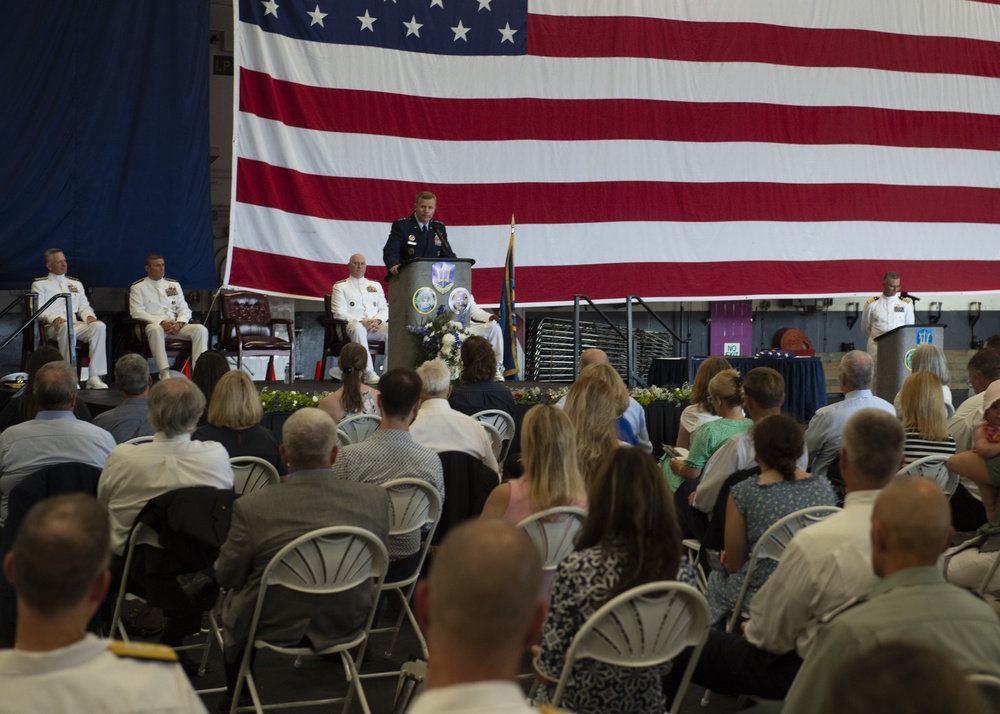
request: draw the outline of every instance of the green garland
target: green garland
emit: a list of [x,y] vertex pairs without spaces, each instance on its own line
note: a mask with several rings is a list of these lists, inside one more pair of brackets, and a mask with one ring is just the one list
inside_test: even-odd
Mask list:
[[260,394],[261,402],[265,413],[281,413],[292,412],[305,407],[315,407],[321,399],[330,394],[330,392],[321,392],[314,394],[302,393],[295,391],[272,391],[265,387]]

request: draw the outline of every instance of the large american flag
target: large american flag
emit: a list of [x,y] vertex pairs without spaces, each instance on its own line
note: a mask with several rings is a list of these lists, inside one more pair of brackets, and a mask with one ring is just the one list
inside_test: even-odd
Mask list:
[[948,293],[1000,290],[1000,5],[964,0],[238,0],[234,184],[228,284],[284,295],[319,297],[345,273],[349,255],[362,251],[380,277],[381,250],[392,220],[409,214],[417,191],[432,190],[457,254],[476,259],[472,288],[484,305],[499,297],[511,214],[518,220],[518,304],[566,303],[578,291],[600,301],[631,295],[666,299],[873,294],[885,269],[900,271],[913,292]]

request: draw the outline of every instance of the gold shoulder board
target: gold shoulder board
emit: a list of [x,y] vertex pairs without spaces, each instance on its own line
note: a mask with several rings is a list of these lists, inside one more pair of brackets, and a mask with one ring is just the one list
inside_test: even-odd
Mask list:
[[172,649],[164,645],[134,642],[125,642],[113,640],[109,642],[109,650],[117,656],[123,658],[172,662],[178,662],[178,654]]

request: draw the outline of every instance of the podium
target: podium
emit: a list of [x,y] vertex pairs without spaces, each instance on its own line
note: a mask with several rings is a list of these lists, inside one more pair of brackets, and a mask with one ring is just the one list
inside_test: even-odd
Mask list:
[[883,334],[876,338],[877,351],[876,378],[875,383],[877,396],[891,403],[905,380],[911,374],[910,361],[917,346],[924,344],[932,344],[944,349],[944,335],[945,325],[903,325]]
[[471,268],[475,261],[471,259],[418,258],[401,265],[397,276],[389,279],[389,331],[386,361],[386,369],[418,367],[424,360],[424,354],[419,345],[419,338],[408,330],[410,326],[422,324],[434,318],[442,306],[446,312],[457,313],[467,309],[471,291]]

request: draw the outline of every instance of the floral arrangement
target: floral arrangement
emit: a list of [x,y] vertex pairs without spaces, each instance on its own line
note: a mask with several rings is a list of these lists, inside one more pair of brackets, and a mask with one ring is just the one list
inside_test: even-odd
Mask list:
[[471,336],[464,323],[454,318],[455,316],[443,306],[439,306],[434,317],[422,324],[409,325],[408,330],[419,338],[419,345],[425,360],[441,359],[449,367],[453,381],[458,379],[461,371],[460,350],[463,341]]
[[322,392],[315,394],[302,393],[295,391],[271,391],[265,386],[260,393],[261,402],[265,413],[273,413],[292,412],[305,407],[315,407],[321,399],[331,392]]
[[[686,382],[680,386],[674,387],[663,387],[633,388],[629,393],[640,405],[644,407],[655,401],[666,401],[673,404],[678,404],[690,400],[691,390],[690,384]],[[515,403],[528,405],[539,404],[553,404],[559,401],[568,391],[570,387],[564,387],[552,389],[543,389],[535,387],[521,389],[515,388],[511,390]]]

